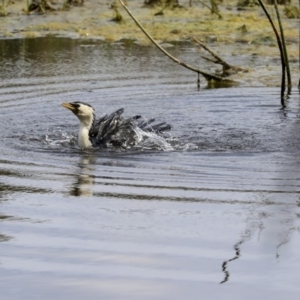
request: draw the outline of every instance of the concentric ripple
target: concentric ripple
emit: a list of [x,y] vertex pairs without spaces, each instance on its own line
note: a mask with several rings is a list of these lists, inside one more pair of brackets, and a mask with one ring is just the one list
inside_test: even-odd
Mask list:
[[[1,299],[135,299],[263,299],[299,299],[299,273],[295,267],[299,260],[299,245],[300,146],[299,95],[293,91],[284,110],[280,109],[279,88],[250,87],[223,89],[196,89],[195,77],[158,54],[155,49],[120,42],[113,45],[90,41],[50,39],[0,41],[0,112],[0,277]],[[172,130],[164,138],[148,135],[138,147],[126,150],[105,149],[81,151],[77,145],[78,119],[60,105],[64,102],[81,101],[89,103],[96,109],[97,116],[125,107],[125,116],[140,115],[172,124]],[[173,50],[180,57],[187,57],[196,63],[198,53],[177,45]]]

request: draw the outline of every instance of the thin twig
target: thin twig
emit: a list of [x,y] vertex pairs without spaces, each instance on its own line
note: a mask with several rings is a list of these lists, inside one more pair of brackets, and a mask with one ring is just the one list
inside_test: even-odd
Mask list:
[[222,76],[229,76],[235,74],[239,72],[248,72],[249,70],[238,66],[234,66],[229,64],[220,57],[213,51],[204,44],[194,37],[193,36],[193,40],[198,43],[201,47],[211,54],[215,59],[215,60],[202,56],[201,57],[206,60],[212,62],[216,64],[221,64],[223,67],[223,71]]
[[151,36],[143,27],[133,15],[129,9],[127,7],[122,0],[119,0],[119,1],[123,7],[136,24],[149,39],[156,47],[172,60],[182,66],[194,72],[199,73],[204,76],[204,78],[208,81],[215,80],[220,82],[221,81],[228,81],[227,79],[213,74],[208,73],[199,69],[193,67],[181,61],[169,53],[154,40]]
[[221,58],[213,51],[210,49],[204,44],[200,41],[194,37],[192,37],[195,42],[196,40],[196,44],[197,43],[208,52],[216,59],[218,63],[226,67],[227,68],[231,68],[232,66],[230,65]]

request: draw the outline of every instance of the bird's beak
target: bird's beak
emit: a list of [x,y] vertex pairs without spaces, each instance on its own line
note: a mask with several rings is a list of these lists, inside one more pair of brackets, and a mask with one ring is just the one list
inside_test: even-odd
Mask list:
[[61,106],[70,110],[74,113],[75,113],[76,107],[71,104],[72,103],[63,102],[61,105]]

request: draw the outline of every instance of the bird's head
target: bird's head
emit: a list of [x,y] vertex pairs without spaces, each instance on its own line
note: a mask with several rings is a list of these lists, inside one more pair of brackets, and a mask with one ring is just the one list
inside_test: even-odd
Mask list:
[[63,105],[62,106],[70,110],[77,116],[81,123],[82,123],[87,126],[91,126],[92,123],[94,119],[94,108],[90,105],[86,103],[79,102],[75,102],[69,103],[65,102],[61,104]]

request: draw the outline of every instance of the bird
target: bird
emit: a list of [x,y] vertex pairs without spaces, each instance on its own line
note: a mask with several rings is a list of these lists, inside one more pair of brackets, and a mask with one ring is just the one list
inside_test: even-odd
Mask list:
[[81,149],[96,148],[94,147],[105,148],[113,147],[126,149],[135,146],[139,141],[138,131],[141,130],[144,132],[153,133],[160,135],[171,129],[171,126],[165,122],[157,123],[155,125],[155,118],[145,119],[138,115],[130,117],[123,117],[124,108],[119,109],[110,114],[106,114],[100,118],[96,119],[94,108],[90,104],[78,101],[69,103],[64,101],[61,106],[72,111],[79,120],[80,124],[78,136],[78,145]]

